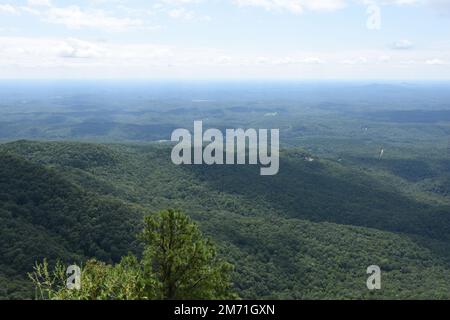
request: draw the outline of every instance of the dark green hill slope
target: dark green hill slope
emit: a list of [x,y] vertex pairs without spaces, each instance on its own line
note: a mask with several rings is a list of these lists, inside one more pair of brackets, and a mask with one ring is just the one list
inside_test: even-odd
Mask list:
[[[448,246],[449,208],[422,203],[399,192],[395,188],[334,162],[319,160],[308,162],[300,151],[283,152],[280,174],[273,177],[260,177],[258,168],[249,166],[174,166],[169,159],[170,148],[163,145],[136,146],[126,145],[103,145],[72,143],[42,143],[21,141],[2,145],[1,176],[2,190],[7,190],[1,206],[14,205],[14,210],[6,210],[2,217],[9,228],[1,233],[0,265],[9,280],[22,275],[29,267],[29,261],[44,256],[72,259],[95,256],[101,259],[112,260],[132,246],[132,238],[137,227],[142,208],[157,210],[169,207],[181,208],[197,220],[204,231],[218,241],[223,254],[236,265],[235,284],[243,298],[450,298],[450,266],[446,252]],[[383,291],[370,293],[365,286],[367,265],[379,264],[383,271]],[[24,251],[30,234],[36,238],[33,249],[25,252],[23,261],[15,262],[4,252],[11,251],[12,243],[23,243]],[[29,199],[20,202],[17,194]],[[24,211],[19,218],[11,213]],[[22,232],[22,227],[32,230]]]
[[53,170],[4,152],[0,152],[0,282],[3,292],[15,296],[13,291],[19,289],[5,283],[4,276],[24,276],[31,268],[36,260],[46,257],[53,261],[60,259],[67,261],[81,261],[88,257],[97,257],[106,261],[116,261],[130,250],[135,248],[134,234],[139,230],[140,210],[126,205],[121,201],[105,196],[101,196],[87,192],[70,182]]

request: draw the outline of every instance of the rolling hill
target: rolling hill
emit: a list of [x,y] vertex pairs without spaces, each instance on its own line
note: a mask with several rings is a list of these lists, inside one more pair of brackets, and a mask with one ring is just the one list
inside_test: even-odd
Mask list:
[[[305,161],[305,151],[293,148],[281,152],[280,175],[262,178],[256,166],[174,166],[170,160],[170,146],[162,144],[134,145],[18,141],[0,145],[0,298],[33,297],[26,276],[35,260],[45,257],[72,262],[94,257],[110,262],[137,248],[135,237],[144,214],[171,207],[182,209],[197,221],[204,232],[217,242],[222,255],[235,265],[234,284],[242,298],[306,299],[357,298],[450,298],[450,250],[450,208],[444,204],[418,200],[375,176],[336,161],[315,158],[313,162]],[[382,290],[373,293],[366,289],[366,267],[378,264],[383,271]]]

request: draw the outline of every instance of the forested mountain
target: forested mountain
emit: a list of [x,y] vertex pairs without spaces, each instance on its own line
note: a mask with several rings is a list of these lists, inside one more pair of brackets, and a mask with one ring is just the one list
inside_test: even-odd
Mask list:
[[1,233],[0,249],[1,295],[11,297],[30,296],[28,280],[17,283],[9,281],[8,278],[25,279],[26,273],[35,261],[47,257],[52,260],[61,259],[65,261],[80,261],[86,257],[94,256],[105,261],[118,260],[121,256],[136,248],[134,235],[140,228],[136,223],[142,214],[143,209],[128,205],[114,198],[91,193],[70,182],[54,170],[13,155],[2,152],[0,156],[0,225]]
[[[202,230],[219,244],[220,254],[235,265],[234,284],[239,296],[248,298],[450,298],[449,209],[445,201],[439,202],[411,195],[372,173],[354,169],[354,165],[319,158],[294,148],[282,151],[279,175],[266,177],[260,175],[257,166],[174,166],[170,160],[170,147],[163,144],[133,145],[19,141],[0,145],[0,297],[33,297],[26,276],[35,261],[45,257],[72,262],[94,257],[105,262],[116,262],[129,251],[136,251],[135,235],[141,228],[142,215],[169,207],[182,209],[198,222]],[[366,287],[366,268],[374,263],[383,270],[383,291],[369,292]],[[306,161],[311,156],[315,161]]]

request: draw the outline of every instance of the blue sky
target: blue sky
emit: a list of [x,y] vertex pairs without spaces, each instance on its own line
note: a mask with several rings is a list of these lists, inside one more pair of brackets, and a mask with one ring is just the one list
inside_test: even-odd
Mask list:
[[450,0],[182,0],[85,0],[81,1],[59,0],[0,0],[0,78],[201,78],[332,79],[450,79]]

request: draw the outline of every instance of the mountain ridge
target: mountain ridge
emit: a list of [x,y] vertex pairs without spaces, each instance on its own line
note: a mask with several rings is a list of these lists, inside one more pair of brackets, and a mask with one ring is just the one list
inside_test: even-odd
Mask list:
[[[283,151],[280,175],[272,178],[260,177],[252,166],[178,167],[171,164],[167,145],[105,145],[80,143],[19,141],[0,145],[1,181],[4,185],[0,212],[3,222],[10,231],[1,233],[2,242],[6,244],[0,252],[0,270],[14,255],[10,247],[13,241],[26,247],[27,237],[23,234],[15,238],[6,235],[25,227],[38,228],[35,242],[55,251],[50,253],[37,247],[27,253],[27,259],[9,265],[6,275],[0,271],[0,278],[11,287],[25,281],[25,274],[32,266],[33,259],[49,256],[67,261],[95,257],[101,260],[114,261],[137,245],[133,239],[142,215],[170,207],[181,208],[194,218],[206,234],[218,242],[221,254],[236,266],[234,281],[240,295],[244,298],[285,298],[289,299],[336,298],[448,298],[449,286],[445,280],[450,274],[446,229],[449,225],[446,220],[439,220],[439,208],[413,201],[396,193],[379,182],[354,173],[350,169],[324,159],[308,162],[303,160],[301,151]],[[70,238],[68,231],[54,233],[59,226],[28,220],[28,210],[33,220],[49,216],[55,220],[75,216],[82,220],[69,246],[58,247],[61,243],[58,233]],[[384,290],[370,293],[365,286],[366,267],[378,263],[383,271]],[[417,232],[411,227],[400,228],[402,221],[414,225],[430,212],[433,220],[428,224],[434,233]],[[377,213],[389,210],[383,215],[372,218],[360,210],[379,195]],[[27,193],[44,200],[19,201],[13,192],[19,186]],[[67,190],[66,200],[57,202],[57,193],[48,191],[52,187]],[[386,221],[376,222],[381,217],[386,218],[388,214],[401,221],[393,227]],[[340,190],[332,175],[339,177],[349,185]],[[5,296],[24,295],[17,288]],[[408,210],[393,212],[406,204]],[[367,190],[356,191],[366,184]],[[352,193],[359,195],[356,203]],[[61,217],[56,212],[65,209]],[[102,244],[102,236],[109,240]],[[4,206],[13,203],[13,209]],[[88,244],[94,244],[95,249],[89,248]],[[68,225],[62,220],[61,227]]]

